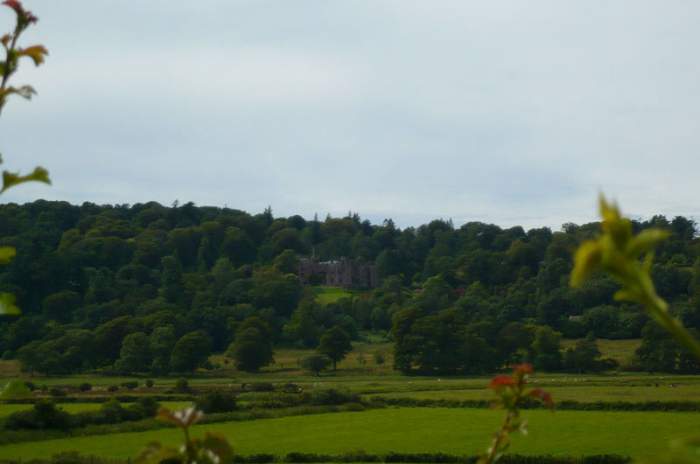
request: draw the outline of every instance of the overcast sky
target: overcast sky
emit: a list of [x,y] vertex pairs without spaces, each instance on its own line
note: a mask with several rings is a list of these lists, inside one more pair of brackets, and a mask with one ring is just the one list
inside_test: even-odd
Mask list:
[[[456,225],[473,220],[531,227],[594,220],[596,196],[600,190],[619,200],[625,212],[643,217],[655,214],[700,216],[700,2],[693,0],[646,1],[579,0],[450,1],[256,0],[24,0],[41,20],[25,38],[25,44],[42,42],[51,50],[46,65],[35,70],[27,61],[14,82],[34,84],[40,94],[31,102],[11,100],[0,119],[0,147],[8,168],[28,170],[38,163],[50,169],[54,186],[23,186],[3,195],[2,202],[24,202],[40,198],[103,203],[174,202],[234,207],[256,213],[271,205],[275,215],[343,215],[351,210],[376,222],[391,216],[400,226],[418,225],[434,218],[452,218]],[[2,29],[8,29],[13,18],[6,7],[0,14]]]

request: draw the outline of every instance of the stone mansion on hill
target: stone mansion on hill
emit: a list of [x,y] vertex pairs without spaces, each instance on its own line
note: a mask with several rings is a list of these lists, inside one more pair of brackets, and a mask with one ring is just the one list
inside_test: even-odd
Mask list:
[[298,275],[302,283],[306,285],[310,284],[323,285],[347,288],[360,288],[365,289],[378,287],[378,278],[376,266],[372,264],[366,264],[359,261],[345,258],[339,260],[319,261],[316,257],[311,258],[302,258],[299,263]]

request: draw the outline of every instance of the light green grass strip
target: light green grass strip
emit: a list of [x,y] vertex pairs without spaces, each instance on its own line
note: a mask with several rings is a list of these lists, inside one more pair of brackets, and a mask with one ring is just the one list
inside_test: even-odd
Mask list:
[[[356,450],[374,453],[399,452],[443,452],[455,454],[476,454],[486,446],[501,417],[500,411],[471,409],[403,408],[350,413],[340,413],[204,425],[196,428],[195,435],[207,430],[225,434],[239,454],[266,453],[282,455],[292,451],[327,453],[333,454]],[[575,411],[551,412],[531,410],[524,413],[530,424],[530,434],[526,437],[516,436],[512,452],[527,454],[582,455],[612,453],[637,457],[662,453],[670,439],[689,435],[698,428],[698,414],[688,413],[581,412]],[[149,441],[158,440],[171,444],[179,442],[181,433],[171,428],[138,433],[127,433],[25,443],[0,447],[0,458],[45,458],[62,451],[79,450],[82,454],[119,458],[133,457]]]

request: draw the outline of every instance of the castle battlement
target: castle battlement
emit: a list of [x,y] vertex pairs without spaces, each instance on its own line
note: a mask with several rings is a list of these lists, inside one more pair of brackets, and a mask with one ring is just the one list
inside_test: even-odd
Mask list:
[[378,277],[375,265],[363,263],[361,261],[344,258],[338,260],[320,261],[313,256],[312,258],[303,258],[300,260],[298,273],[299,277],[303,284],[319,284],[338,287],[349,288],[375,288],[378,284]]

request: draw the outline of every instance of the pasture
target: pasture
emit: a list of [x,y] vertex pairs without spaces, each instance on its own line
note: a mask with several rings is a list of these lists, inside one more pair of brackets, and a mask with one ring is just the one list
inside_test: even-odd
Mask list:
[[[280,455],[293,451],[337,454],[361,449],[369,453],[403,452],[442,452],[454,454],[474,454],[482,451],[501,420],[501,412],[486,409],[391,408],[361,412],[325,414],[213,424],[195,427],[195,435],[207,430],[220,433],[229,438],[238,454],[268,453]],[[698,414],[687,413],[580,412],[567,411],[553,412],[535,410],[524,413],[530,424],[529,436],[516,436],[511,450],[524,454],[581,455],[611,453],[639,457],[663,453],[671,439],[684,436],[697,429]],[[156,440],[173,445],[181,439],[181,431],[173,429],[160,429],[139,433],[125,433],[14,444],[0,447],[0,457],[46,458],[58,452],[79,449],[83,454],[116,458],[134,457],[148,441]]]
[[[337,454],[361,450],[379,454],[388,452],[474,454],[484,450],[502,418],[502,412],[486,409],[391,407],[357,412],[327,413],[207,424],[194,428],[198,435],[205,430],[222,433],[230,439],[239,454],[269,453],[280,456],[292,452]],[[489,400],[494,394],[487,387],[490,376],[453,377],[402,376],[391,369],[391,343],[356,342],[353,352],[339,364],[339,370],[314,377],[299,367],[299,360],[310,354],[311,350],[281,349],[275,353],[276,363],[257,374],[239,372],[226,365],[219,369],[199,372],[188,378],[194,396],[212,390],[227,390],[244,384],[265,382],[279,386],[293,382],[309,393],[317,389],[335,388],[358,393],[365,399],[375,397],[438,400]],[[620,454],[638,457],[663,453],[671,439],[683,437],[699,427],[700,413],[604,411],[560,411],[528,410],[523,413],[530,425],[530,435],[516,437],[512,449],[514,453],[536,455],[543,454],[566,455]],[[531,380],[532,384],[550,391],[556,401],[572,400],[582,402],[700,401],[700,377],[619,372],[603,374],[537,374]],[[21,456],[25,458],[45,458],[62,451],[79,450],[82,454],[118,458],[133,458],[146,443],[155,439],[175,445],[181,438],[179,430],[165,428],[129,433],[118,433],[16,443],[0,446],[0,459]],[[101,404],[84,402],[109,395],[143,396],[170,394],[178,377],[153,378],[155,384],[151,389],[144,386],[145,377],[113,377],[94,374],[62,377],[30,377],[37,386],[59,387],[68,391],[74,400],[59,406],[70,413],[99,409]],[[605,356],[621,359],[631,356],[639,342],[633,341],[601,341],[599,345]],[[0,418],[32,406],[25,404],[0,404]],[[130,391],[120,387],[116,394],[106,389],[131,380],[139,381],[140,386]],[[17,371],[10,362],[3,362],[0,373],[10,378]],[[175,409],[188,405],[185,401],[166,401],[162,405]],[[93,391],[82,393],[76,387],[84,382],[92,383]],[[374,355],[379,351],[385,358],[385,363],[377,364]],[[221,355],[211,359],[218,364],[223,364]]]

